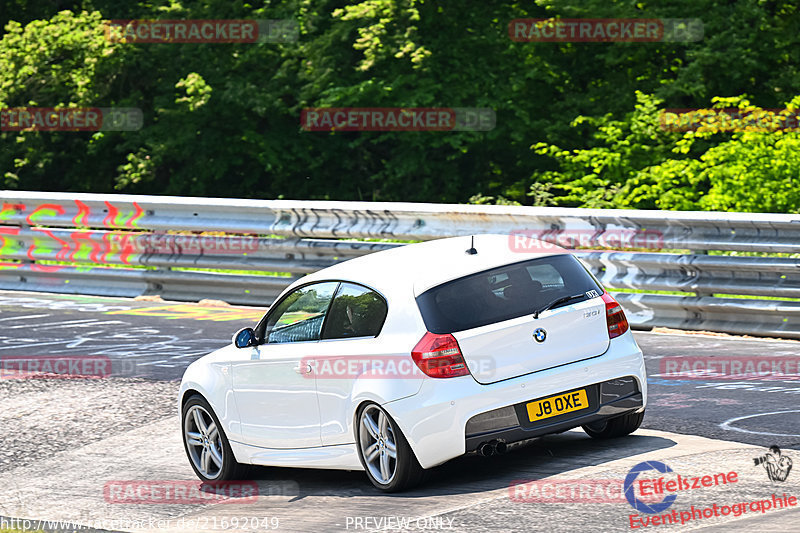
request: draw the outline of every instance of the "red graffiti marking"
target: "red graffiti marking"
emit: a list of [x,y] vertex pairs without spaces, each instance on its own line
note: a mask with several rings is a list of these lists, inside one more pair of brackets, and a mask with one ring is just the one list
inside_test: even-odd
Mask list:
[[144,214],[144,210],[135,202],[133,202],[133,206],[134,206],[136,210],[134,216],[129,219],[126,223],[126,226],[130,228],[136,228],[138,220]]
[[[43,233],[60,244],[61,248],[56,253],[55,260],[65,260],[69,251],[69,244],[65,241],[53,235],[51,230],[40,228],[35,228],[31,230],[38,233]],[[27,257],[32,261],[37,261],[34,256],[37,246],[37,241],[34,237],[34,244],[30,246],[27,252]]]
[[135,245],[135,239],[133,235],[127,234],[120,234],[121,240],[120,260],[123,264],[130,265],[129,256],[137,252]]
[[55,204],[42,204],[35,209],[26,219],[27,223],[31,225],[37,224],[37,219],[48,215],[43,212],[45,211],[53,211],[59,215],[63,215],[65,211],[63,207],[59,205]]
[[104,226],[109,227],[114,227],[115,219],[118,213],[118,209],[107,201],[104,202],[108,209],[108,214],[103,221]]
[[[18,235],[21,228],[17,227],[0,227],[0,235]],[[0,239],[2,238],[1,236]]]
[[98,255],[104,251],[102,246],[92,238],[93,232],[76,231],[71,233],[71,237],[76,246],[69,258],[70,260],[74,262],[74,254],[83,246],[81,241],[86,241],[92,250],[90,253],[90,259],[95,263],[101,263],[100,259]]
[[4,220],[12,215],[11,211],[12,212],[18,212],[20,213],[26,211],[26,206],[23,204],[16,204],[2,203],[2,210],[0,210],[0,220]]
[[72,221],[73,225],[77,227],[85,226],[84,222],[85,218],[89,216],[91,209],[85,204],[78,200],[74,200],[79,209],[79,211],[75,216]]

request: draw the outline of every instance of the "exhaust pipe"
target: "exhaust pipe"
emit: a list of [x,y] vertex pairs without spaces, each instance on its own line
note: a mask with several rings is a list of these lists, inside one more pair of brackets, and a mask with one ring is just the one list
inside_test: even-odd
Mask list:
[[496,455],[500,455],[506,453],[507,449],[507,444],[503,441],[493,440],[483,443],[478,446],[477,450],[479,454],[485,457]]
[[477,450],[479,454],[485,457],[491,456],[495,454],[495,446],[491,442],[487,442],[479,445]]

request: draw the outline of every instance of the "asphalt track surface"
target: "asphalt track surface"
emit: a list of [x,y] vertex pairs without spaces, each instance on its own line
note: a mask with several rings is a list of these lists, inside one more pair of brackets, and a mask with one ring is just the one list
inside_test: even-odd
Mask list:
[[[800,342],[748,339],[734,337],[636,332],[649,371],[650,397],[643,428],[633,436],[601,443],[575,431],[536,440],[497,458],[463,457],[432,470],[425,486],[397,497],[376,494],[361,473],[263,467],[255,472],[260,495],[255,503],[195,504],[114,504],[102,495],[108,480],[194,480],[181,446],[175,402],[180,376],[191,361],[228,342],[237,329],[254,324],[266,309],[232,307],[26,293],[0,292],[0,359],[73,356],[107,358],[112,372],[103,379],[26,379],[7,374],[0,381],[0,532],[7,517],[70,521],[67,529],[34,523],[28,525],[54,531],[72,531],[77,525],[109,520],[106,530],[241,531],[267,530],[306,531],[446,530],[451,531],[630,531],[629,515],[635,510],[625,501],[577,503],[571,500],[540,501],[513,494],[512,484],[527,480],[624,479],[631,467],[641,461],[661,461],[685,475],[737,470],[740,482],[731,486],[681,493],[675,507],[762,499],[773,492],[800,495],[800,381],[765,379],[674,379],[662,373],[663,357],[799,357]],[[702,528],[743,531],[797,530],[798,508],[654,527],[658,532]],[[795,469],[784,483],[769,482],[763,469],[752,462],[774,444],[795,460]]]

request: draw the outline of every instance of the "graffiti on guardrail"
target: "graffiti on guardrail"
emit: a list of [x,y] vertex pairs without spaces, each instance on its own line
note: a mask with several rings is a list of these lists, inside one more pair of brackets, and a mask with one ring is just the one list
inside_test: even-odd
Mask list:
[[[78,200],[70,200],[74,205],[75,214],[71,218],[72,225],[77,228],[87,227],[87,217],[99,215],[102,219],[102,226],[109,228],[126,229],[134,229],[138,227],[138,222],[146,213],[135,200],[126,206],[104,200],[105,209],[93,208]],[[51,219],[69,216],[66,209],[61,203],[39,203],[29,206],[23,203],[15,203],[3,202],[0,211],[0,223],[13,224],[25,223],[29,225],[46,225]],[[70,209],[70,214],[74,210]]]
[[115,263],[127,265],[146,264],[148,258],[155,255],[178,256],[214,256],[225,255],[246,256],[251,253],[272,249],[271,239],[238,235],[210,235],[176,234],[153,232],[143,233],[83,230],[69,231],[40,228],[23,229],[16,227],[0,228],[0,257],[33,261],[42,260],[100,264]]
[[[113,263],[126,265],[147,264],[152,256],[176,257],[181,256],[234,256],[247,257],[250,253],[274,251],[274,239],[245,235],[205,235],[156,232],[132,232],[92,230],[81,229],[72,231],[37,227],[26,229],[15,227],[0,227],[0,257],[35,261],[48,260],[68,262],[102,264]],[[518,253],[551,253],[562,248],[641,248],[659,251],[663,246],[663,235],[656,230],[609,230],[602,232],[591,230],[512,230],[509,234],[509,250]]]
[[[396,241],[423,241],[454,236],[488,233],[510,235],[514,230],[525,244],[551,233],[561,239],[554,242],[579,249],[574,252],[610,290],[632,290],[636,293],[615,292],[633,324],[800,338],[800,304],[791,300],[799,294],[796,259],[771,254],[800,252],[800,217],[796,214],[680,212],[504,206],[192,198],[4,191],[0,204],[0,289],[135,296],[145,293],[180,299],[219,297],[231,303],[262,305],[278,294],[293,278],[341,261],[403,244]],[[290,273],[285,276],[196,272],[192,269],[245,270]],[[702,251],[756,252],[760,255],[706,254]],[[156,269],[107,268],[103,265],[152,267]],[[252,237],[270,235],[256,248]],[[516,243],[517,251],[529,251],[529,247]],[[761,296],[778,297],[783,300],[764,300]],[[734,300],[725,295],[751,296]],[[171,236],[173,231],[190,237]],[[374,242],[375,238],[397,242]]]

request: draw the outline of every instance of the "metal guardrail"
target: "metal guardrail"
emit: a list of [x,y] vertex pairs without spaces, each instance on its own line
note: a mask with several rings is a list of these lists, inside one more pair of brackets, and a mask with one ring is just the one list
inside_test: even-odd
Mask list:
[[800,258],[704,255],[656,253],[600,252],[577,252],[579,256],[590,265],[596,276],[607,286],[616,288],[687,292],[699,295],[721,294],[800,298]]
[[[762,256],[710,255],[706,252],[800,253],[800,215],[653,211],[429,204],[222,199],[1,191],[0,196],[0,289],[125,296],[156,293],[167,299],[186,300],[215,297],[232,303],[267,305],[293,278],[347,259],[400,245],[388,242],[369,242],[362,239],[410,241],[479,233],[509,233],[509,246],[516,246],[516,238],[532,237],[551,242],[572,241],[581,247],[576,253],[620,300],[636,326],[664,326],[800,338],[800,302],[719,297],[715,295],[797,298],[800,294],[800,259]],[[614,292],[614,288],[644,291],[677,291],[683,295]],[[236,274],[202,271],[197,269],[218,269],[244,271]]]

